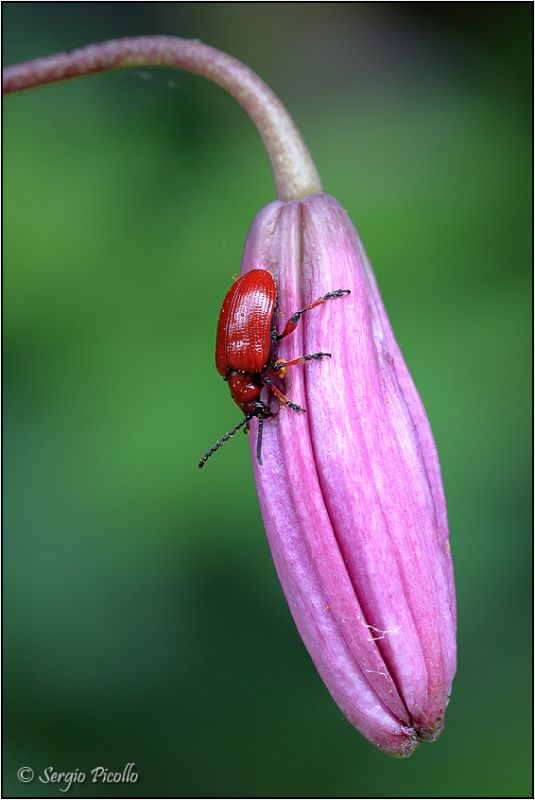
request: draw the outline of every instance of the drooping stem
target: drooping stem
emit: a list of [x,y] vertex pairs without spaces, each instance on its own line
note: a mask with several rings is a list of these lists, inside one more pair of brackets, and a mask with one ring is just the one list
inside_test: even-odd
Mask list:
[[284,201],[300,199],[307,195],[321,192],[321,183],[312,159],[298,131],[284,106],[262,80],[245,65],[228,55],[198,41],[166,36],[147,36],[113,40],[7,67],[3,71],[3,93],[10,93],[72,78],[106,71],[139,66],[171,66],[202,75],[220,86],[236,99],[250,117],[258,131],[269,155],[279,198]]

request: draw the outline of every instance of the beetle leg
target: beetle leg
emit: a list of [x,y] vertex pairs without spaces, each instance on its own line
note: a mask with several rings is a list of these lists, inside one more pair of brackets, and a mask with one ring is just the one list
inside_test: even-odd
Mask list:
[[291,409],[296,412],[305,412],[306,410],[298,405],[292,401],[277,388],[272,382],[269,377],[263,375],[261,379],[263,384],[266,386],[268,386],[273,393],[282,404],[287,406]]
[[352,292],[348,289],[336,290],[328,293],[318,299],[312,303],[306,306],[301,310],[294,313],[287,322],[282,333],[277,336],[277,340],[283,339],[294,331],[301,317],[304,313],[313,309],[327,301],[334,298],[341,297]]
[[270,367],[270,371],[278,375],[278,377],[283,378],[287,367],[297,365],[299,365],[311,360],[321,360],[326,357],[331,357],[331,353],[322,352],[311,354],[302,356],[289,360],[279,359]]

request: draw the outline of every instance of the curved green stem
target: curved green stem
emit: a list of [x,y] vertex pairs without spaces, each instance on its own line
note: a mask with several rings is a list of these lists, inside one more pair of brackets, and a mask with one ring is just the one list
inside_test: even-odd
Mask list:
[[321,182],[311,157],[299,133],[287,111],[275,95],[255,73],[236,59],[197,41],[165,36],[148,36],[113,40],[7,67],[3,71],[3,92],[9,93],[81,76],[128,67],[142,66],[172,66],[202,75],[225,89],[245,110],[258,130],[270,158],[278,196],[283,201],[298,200],[310,194],[321,192]]

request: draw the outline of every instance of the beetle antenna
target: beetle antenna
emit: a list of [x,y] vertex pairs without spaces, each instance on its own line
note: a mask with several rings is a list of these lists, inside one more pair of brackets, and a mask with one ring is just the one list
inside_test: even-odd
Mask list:
[[237,431],[251,420],[252,415],[247,415],[233,428],[210,448],[201,459],[198,464],[199,468],[202,468],[210,456],[226,443]]
[[262,466],[263,464],[261,456],[262,443],[263,433],[263,425],[264,417],[261,415],[259,415],[258,420],[258,424],[257,447],[257,459],[258,463]]

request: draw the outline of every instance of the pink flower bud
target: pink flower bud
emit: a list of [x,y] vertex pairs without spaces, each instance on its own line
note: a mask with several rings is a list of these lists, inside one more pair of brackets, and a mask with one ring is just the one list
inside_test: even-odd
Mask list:
[[352,294],[331,301],[303,315],[294,333],[281,341],[277,356],[284,359],[325,350],[333,357],[289,368],[284,379],[285,391],[294,402],[306,408],[307,414],[296,414],[286,407],[264,424],[263,467],[256,460],[256,418],[251,424],[253,465],[263,518],[274,562],[296,625],[331,695],[352,724],[379,748],[397,755],[409,755],[420,739],[433,740],[441,731],[456,664],[454,584],[446,512],[438,459],[426,414],[393,335],[367,257],[347,214],[333,198],[319,193],[295,202],[273,202],[261,210],[253,223],[244,250],[242,273],[258,267],[272,271],[277,281],[281,329],[293,312],[334,289],[349,288]]

